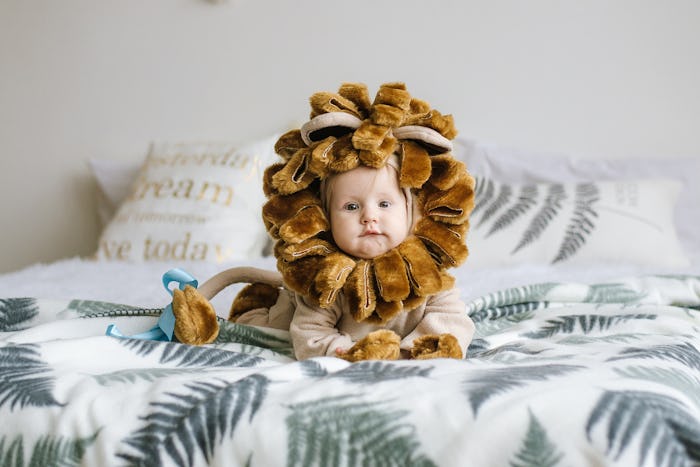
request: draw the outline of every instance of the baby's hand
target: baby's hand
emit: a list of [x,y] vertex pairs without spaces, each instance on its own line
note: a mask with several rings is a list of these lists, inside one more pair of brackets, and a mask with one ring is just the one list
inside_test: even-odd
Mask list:
[[452,334],[444,334],[436,335],[424,335],[414,340],[411,352],[413,359],[449,358],[462,359],[463,357],[461,349],[457,340]]
[[[400,354],[400,339],[398,335],[392,331],[388,330],[378,330],[372,332],[358,341],[348,350],[336,349],[336,353],[339,357],[351,362],[366,360],[395,360],[399,358]],[[338,350],[342,351],[342,354],[338,354]]]

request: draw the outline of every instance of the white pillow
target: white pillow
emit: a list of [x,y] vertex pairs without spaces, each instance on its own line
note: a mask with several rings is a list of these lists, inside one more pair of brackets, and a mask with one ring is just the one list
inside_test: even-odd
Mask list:
[[470,219],[470,229],[467,240],[470,254],[466,267],[485,267],[521,264],[563,264],[588,265],[605,263],[616,264],[631,264],[666,267],[682,267],[690,265],[677,238],[672,216],[673,210],[681,183],[668,180],[635,180],[608,182],[595,182],[506,184],[477,176],[475,207]]
[[700,236],[697,231],[700,220],[700,184],[695,180],[700,172],[700,158],[681,157],[667,158],[636,158],[590,159],[577,158],[566,154],[548,153],[481,143],[458,137],[455,141],[454,155],[464,161],[472,174],[505,182],[519,183],[536,182],[560,182],[640,179],[645,178],[659,178],[679,180],[683,183],[674,214],[676,226],[681,243],[690,251],[700,251]]
[[126,197],[102,233],[96,255],[99,260],[148,261],[193,261],[220,262],[261,257],[268,238],[260,215],[265,198],[262,189],[263,169],[280,158],[273,152],[277,136],[273,137],[241,147],[224,143],[163,143],[153,144]]

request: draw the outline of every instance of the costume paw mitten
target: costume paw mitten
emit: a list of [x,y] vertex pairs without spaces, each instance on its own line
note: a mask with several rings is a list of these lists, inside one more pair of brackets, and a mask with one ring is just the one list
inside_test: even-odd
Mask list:
[[184,290],[176,289],[173,292],[173,298],[172,307],[175,318],[175,326],[174,333],[176,338],[182,343],[194,345],[199,345],[208,344],[214,341],[218,335],[219,331],[219,326],[216,313],[209,301],[197,291],[194,287],[187,285]]
[[395,360],[399,358],[400,352],[400,338],[395,332],[388,330],[378,330],[372,332],[358,341],[347,351],[341,355],[339,357],[351,362],[366,360]]
[[446,333],[438,335],[428,335],[422,336],[414,340],[413,348],[411,350],[412,359],[448,358],[463,359],[462,351],[456,338],[451,334]]

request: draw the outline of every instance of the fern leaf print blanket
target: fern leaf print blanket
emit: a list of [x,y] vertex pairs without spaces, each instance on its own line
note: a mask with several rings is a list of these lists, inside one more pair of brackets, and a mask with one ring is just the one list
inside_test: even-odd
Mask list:
[[700,277],[688,276],[642,276],[601,284],[544,283],[503,290],[469,301],[466,310],[477,324],[477,333],[465,360],[347,362],[327,357],[295,362],[286,333],[224,322],[217,342],[200,348],[169,342],[105,336],[107,325],[116,323],[126,335],[153,327],[161,311],[101,302],[14,298],[0,300],[0,465],[151,466],[328,466],[382,465],[391,466],[687,466],[700,464]]

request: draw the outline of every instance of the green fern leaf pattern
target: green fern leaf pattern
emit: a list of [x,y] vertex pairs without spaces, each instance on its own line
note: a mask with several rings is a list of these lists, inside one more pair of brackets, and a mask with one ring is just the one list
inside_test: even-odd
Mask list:
[[537,418],[530,412],[528,430],[522,444],[521,448],[515,456],[515,460],[510,462],[511,467],[554,467],[561,461],[563,454],[556,449],[556,447],[547,436],[547,432]]
[[564,238],[557,254],[552,262],[555,263],[565,260],[575,254],[585,243],[586,237],[592,233],[595,227],[593,218],[598,217],[598,213],[593,209],[593,205],[599,200],[600,189],[593,183],[581,183],[576,186],[574,210],[571,221],[568,227]]
[[68,467],[80,465],[86,449],[96,440],[97,432],[92,436],[87,438],[69,439],[62,437],[57,438],[48,436],[41,437],[34,446],[30,448],[31,456],[28,463],[24,463],[24,444],[21,436],[15,438],[6,448],[5,444],[6,438],[0,439],[0,465],[7,467],[42,466],[55,466]]
[[525,337],[536,339],[550,338],[560,333],[573,333],[578,327],[584,334],[588,334],[596,330],[603,331],[607,330],[613,326],[622,323],[632,320],[644,319],[645,320],[655,320],[657,315],[649,314],[606,315],[586,314],[580,315],[574,315],[564,316],[546,321],[547,325],[538,330],[524,334]]
[[130,465],[144,466],[159,465],[194,466],[197,453],[208,462],[213,456],[215,448],[225,437],[233,434],[238,423],[243,420],[244,415],[248,412],[248,419],[252,420],[267,394],[269,380],[261,375],[252,375],[241,380],[233,382],[196,382],[186,385],[187,392],[179,393],[166,393],[170,400],[151,403],[151,411],[144,416],[145,426],[124,441],[129,447],[128,451],[119,452],[118,457],[124,460]]
[[50,366],[41,359],[37,346],[32,344],[21,344],[15,345],[11,344],[0,348],[0,406],[9,403],[11,410],[17,406],[21,407],[32,406],[36,407],[57,406],[62,405],[53,397],[53,391],[55,379],[50,373]]
[[9,298],[7,299],[0,299],[0,332],[10,332],[25,329],[30,326],[29,322],[39,314],[39,309],[34,298]]
[[221,321],[219,334],[214,343],[216,345],[228,343],[239,343],[268,349],[289,357],[294,357],[294,353],[289,339],[282,338],[273,334],[256,327],[237,324],[226,321]]
[[682,371],[677,370],[673,368],[666,368],[633,366],[635,367],[619,368],[614,369],[615,373],[623,377],[628,378],[648,381],[667,386],[671,386],[677,389],[694,402],[695,406],[700,408],[700,391],[697,390],[700,385],[700,378],[691,376]]
[[533,306],[531,310],[517,310],[519,312],[503,317],[503,319],[488,319],[475,321],[475,336],[480,337],[486,337],[500,332],[506,329],[512,328],[513,324],[531,319],[532,319],[535,314],[535,310],[545,308],[545,302],[541,302],[537,306]]
[[495,199],[489,205],[485,207],[477,226],[483,225],[485,223],[505,206],[508,204],[513,193],[512,187],[510,185],[502,184]]
[[164,346],[167,347],[177,344],[173,343],[164,343],[157,341],[148,340],[142,339],[124,338],[117,341],[122,345],[135,351],[139,356],[147,356],[157,351],[162,350]]
[[[127,383],[132,384],[141,381],[153,382],[161,378],[167,377],[176,374],[182,374],[188,370],[161,368],[132,368],[93,376],[100,386],[108,386],[114,384],[122,384]],[[194,372],[198,370],[190,370]]]
[[96,438],[98,433],[96,433],[92,436],[87,438],[67,439],[63,437],[55,438],[46,436],[41,438],[32,449],[32,454],[29,464],[31,466],[79,466],[85,453],[86,448],[93,444]]
[[489,236],[505,228],[521,216],[525,214],[531,208],[536,205],[537,200],[538,190],[536,185],[526,185],[521,188],[521,192],[515,204],[507,209],[504,213],[495,220],[486,236]]
[[653,458],[652,464],[657,467],[695,465],[700,461],[700,422],[687,413],[689,409],[676,400],[663,395],[639,391],[605,391],[592,411],[586,426],[587,437],[592,440],[594,431],[599,423],[605,425],[604,431],[606,435],[607,453],[617,460],[626,451],[636,446],[638,450],[639,460],[638,465],[644,465],[647,457]]
[[619,333],[617,334],[607,334],[609,335],[591,337],[582,335],[572,335],[558,340],[556,344],[575,345],[583,345],[595,343],[628,343],[631,341],[637,341],[644,340],[646,334],[640,333]]
[[562,184],[553,184],[549,186],[547,195],[545,198],[543,205],[533,218],[526,229],[518,243],[511,253],[512,255],[537,240],[550,224],[552,220],[556,217],[562,208],[563,202],[566,198],[566,193]]
[[495,183],[491,180],[480,177],[475,177],[475,205],[471,213],[472,217],[476,215],[485,205],[489,204],[495,193]]
[[198,346],[192,346],[179,343],[126,338],[118,341],[123,345],[134,350],[140,355],[145,356],[156,352],[160,352],[159,363],[175,364],[180,367],[207,366],[227,366],[250,367],[257,365],[264,360],[258,356],[206,347]]
[[531,284],[526,286],[516,287],[500,290],[481,297],[476,298],[467,304],[468,312],[472,319],[497,319],[503,315],[497,312],[491,313],[490,309],[494,309],[508,305],[513,305],[528,302],[538,302],[545,301],[548,293],[559,284],[555,283],[542,283],[538,284]]
[[190,367],[202,366],[211,367],[227,367],[231,366],[240,367],[252,367],[261,363],[264,359],[258,356],[237,352],[226,351],[213,348],[205,347],[192,346],[171,343],[166,346],[161,358],[161,363],[174,363],[181,367],[185,366]]
[[24,456],[24,448],[21,436],[16,438],[6,446],[7,437],[0,439],[0,464],[4,467],[25,467]]
[[501,393],[506,392],[517,387],[525,386],[528,382],[544,381],[552,377],[563,375],[578,370],[583,367],[572,365],[532,365],[519,367],[507,367],[474,371],[469,379],[463,382],[463,390],[469,401],[475,416],[477,415],[480,407],[491,398]]
[[365,399],[359,400],[353,395],[343,395],[290,405],[290,414],[286,418],[288,437],[287,467],[316,465],[321,466],[350,466],[361,465],[402,467],[407,466],[436,466],[431,460],[419,452],[420,443],[414,426],[404,420],[409,413],[408,410],[395,409],[387,402],[369,402]]
[[527,348],[527,346],[523,344],[509,344],[491,348],[489,348],[480,352],[476,352],[469,357],[487,360],[504,361],[500,356],[506,353],[511,354],[515,353],[530,356],[538,355],[545,351],[545,349],[537,349],[535,350]]
[[328,370],[315,360],[310,359],[297,362],[301,369],[301,373],[306,377],[315,378],[320,378],[324,377],[328,375]]
[[588,303],[636,303],[647,296],[647,292],[635,290],[621,283],[607,283],[605,284],[596,284],[590,285],[586,296],[582,301]]
[[351,365],[344,369],[333,374],[332,378],[340,378],[356,384],[366,384],[379,383],[385,381],[418,377],[428,377],[433,369],[432,367],[419,367],[400,365],[382,361],[363,361]]
[[651,359],[676,361],[689,368],[700,370],[700,352],[691,344],[687,342],[668,345],[661,345],[645,348],[630,348],[623,351],[617,356],[610,359],[610,361],[629,359]]
[[479,355],[484,352],[490,350],[491,346],[487,340],[480,337],[478,331],[468,346],[466,358],[468,359]]
[[475,323],[480,323],[489,320],[499,320],[503,318],[508,318],[511,323],[518,321],[517,316],[520,314],[529,314],[534,310],[546,308],[549,306],[548,302],[526,302],[490,308],[474,314],[472,317]]

